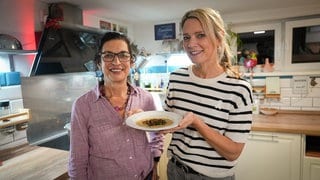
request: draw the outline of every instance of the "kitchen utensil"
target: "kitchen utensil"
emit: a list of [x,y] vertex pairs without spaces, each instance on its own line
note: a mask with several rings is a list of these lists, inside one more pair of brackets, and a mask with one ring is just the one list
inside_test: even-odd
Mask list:
[[0,49],[11,50],[21,50],[23,49],[21,44],[19,40],[12,36],[7,34],[0,34]]

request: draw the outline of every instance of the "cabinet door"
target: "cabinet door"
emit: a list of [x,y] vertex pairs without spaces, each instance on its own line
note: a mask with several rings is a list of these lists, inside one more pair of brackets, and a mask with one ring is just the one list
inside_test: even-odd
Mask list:
[[236,171],[236,176],[237,180],[300,180],[300,170],[301,148],[301,135],[299,134],[272,133],[268,132],[252,132],[246,145],[239,159],[238,165]]
[[320,158],[306,157],[305,156],[304,161],[303,176],[303,180],[319,180],[320,178]]

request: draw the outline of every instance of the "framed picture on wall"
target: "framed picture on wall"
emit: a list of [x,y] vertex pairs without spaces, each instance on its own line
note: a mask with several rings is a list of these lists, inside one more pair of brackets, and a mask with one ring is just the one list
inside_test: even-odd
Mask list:
[[126,35],[127,35],[128,31],[126,26],[123,26],[119,25],[118,28],[120,29],[118,29],[120,33],[122,33]]
[[112,26],[112,31],[118,31],[118,27],[117,24],[113,23]]
[[285,65],[284,63],[286,69],[295,70],[303,70],[301,69],[310,70],[320,70],[320,18],[313,18],[311,19],[305,19],[290,21],[285,22],[285,43],[286,47],[285,56]]
[[162,24],[156,25],[154,26],[155,40],[159,40],[172,39],[176,39],[176,30],[175,23],[170,23],[166,24]]
[[111,23],[109,22],[100,20],[100,28],[102,29],[111,30]]

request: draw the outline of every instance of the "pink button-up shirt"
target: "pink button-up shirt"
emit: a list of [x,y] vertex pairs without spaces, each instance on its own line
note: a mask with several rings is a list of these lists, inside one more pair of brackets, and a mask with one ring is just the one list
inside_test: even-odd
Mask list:
[[[163,148],[163,137],[154,133],[150,134],[152,142],[148,142],[146,132],[129,127],[125,124],[125,120],[121,118],[108,101],[100,95],[99,86],[78,98],[73,104],[71,116],[71,132],[70,153],[68,173],[71,179],[88,179],[95,180],[118,179],[125,180],[144,179],[152,169],[153,165],[153,158],[161,155]],[[126,110],[139,109],[143,109],[144,111],[155,110],[155,105],[151,94],[137,87],[132,87]]]

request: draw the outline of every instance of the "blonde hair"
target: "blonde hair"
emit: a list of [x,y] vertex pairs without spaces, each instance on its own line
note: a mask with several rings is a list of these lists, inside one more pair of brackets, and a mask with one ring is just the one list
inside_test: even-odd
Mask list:
[[185,13],[185,14],[182,18],[180,25],[180,27],[181,31],[183,27],[186,20],[194,18],[198,20],[200,23],[206,35],[208,35],[212,43],[216,39],[218,39],[221,43],[220,48],[219,46],[218,50],[219,63],[227,73],[228,75],[239,78],[239,73],[236,72],[231,69],[231,59],[233,56],[231,52],[229,44],[227,42],[227,38],[228,34],[224,26],[224,22],[219,13],[219,12],[214,10],[210,8],[200,8],[192,10],[191,10]]

